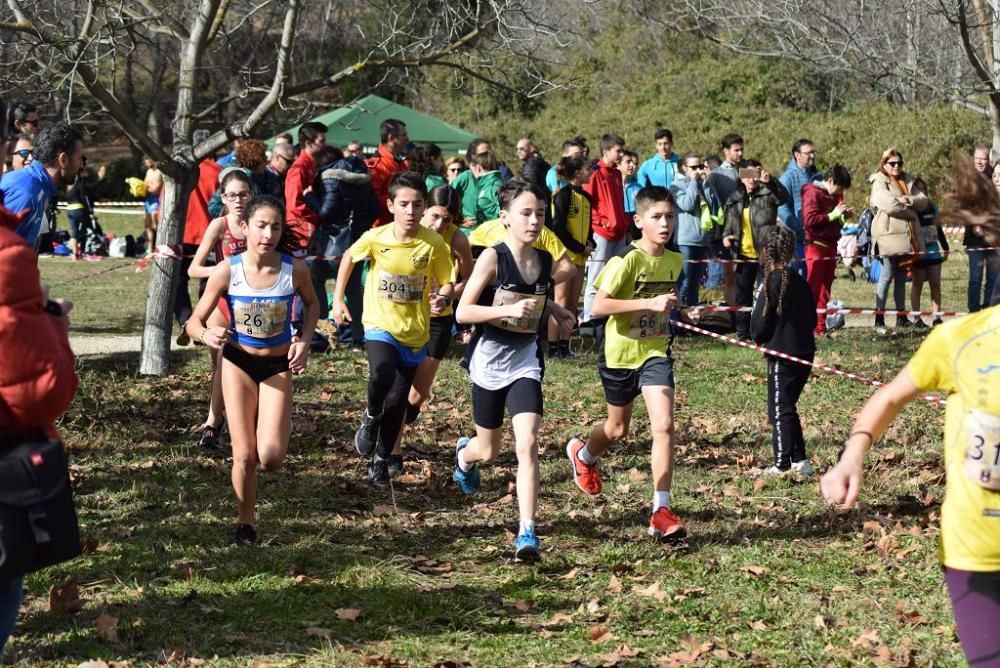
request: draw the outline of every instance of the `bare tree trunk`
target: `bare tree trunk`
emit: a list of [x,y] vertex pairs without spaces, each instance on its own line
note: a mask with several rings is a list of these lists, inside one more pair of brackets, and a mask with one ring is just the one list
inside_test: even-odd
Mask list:
[[[169,356],[175,292],[180,276],[181,262],[173,259],[158,258],[149,265],[150,276],[141,348],[139,373],[149,375],[165,375],[169,369]],[[164,184],[161,205],[161,218],[156,241],[158,245],[162,244],[179,245],[182,239],[188,199],[197,179],[198,170],[188,169],[182,173],[182,180],[176,180],[164,171]]]

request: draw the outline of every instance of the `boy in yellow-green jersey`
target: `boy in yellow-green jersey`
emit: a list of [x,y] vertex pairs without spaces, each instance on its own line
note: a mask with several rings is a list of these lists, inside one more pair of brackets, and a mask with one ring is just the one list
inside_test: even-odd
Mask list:
[[650,417],[652,434],[653,512],[648,531],[656,540],[677,540],[687,535],[684,525],[670,508],[670,490],[673,466],[674,432],[673,414],[674,386],[670,318],[678,303],[676,288],[682,277],[683,259],[680,254],[665,249],[675,230],[675,209],[673,197],[667,189],[657,186],[648,186],[637,192],[635,222],[642,235],[623,256],[612,258],[596,280],[597,293],[592,308],[594,317],[607,317],[604,346],[599,355],[598,367],[608,406],[608,419],[594,425],[586,442],[580,438],[572,438],[566,447],[577,486],[590,495],[599,495],[602,486],[597,460],[628,432],[635,398],[642,394]]
[[[426,355],[426,345],[429,339],[431,315],[441,315],[451,304],[454,276],[451,250],[440,235],[420,225],[427,193],[424,178],[413,172],[403,172],[393,177],[388,190],[387,207],[394,217],[393,223],[370,230],[349,248],[341,263],[335,288],[333,317],[339,324],[351,320],[344,299],[347,281],[355,263],[369,259],[370,267],[365,287],[363,320],[369,369],[368,404],[355,438],[355,449],[363,456],[370,456],[369,479],[378,486],[388,486],[391,452],[401,430],[408,405],[408,394],[418,365]],[[435,294],[431,289],[431,278],[440,286]]]

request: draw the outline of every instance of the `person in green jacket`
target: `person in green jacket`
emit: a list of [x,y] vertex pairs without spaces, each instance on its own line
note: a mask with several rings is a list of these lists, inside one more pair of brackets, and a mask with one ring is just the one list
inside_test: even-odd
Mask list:
[[447,185],[447,181],[443,175],[444,160],[440,146],[433,143],[427,143],[417,146],[408,157],[410,170],[419,173],[424,177],[428,192],[438,186]]
[[477,190],[475,220],[477,226],[488,220],[499,217],[500,206],[498,194],[503,182],[496,156],[491,150],[473,156],[470,160],[470,170],[476,173],[476,180]]

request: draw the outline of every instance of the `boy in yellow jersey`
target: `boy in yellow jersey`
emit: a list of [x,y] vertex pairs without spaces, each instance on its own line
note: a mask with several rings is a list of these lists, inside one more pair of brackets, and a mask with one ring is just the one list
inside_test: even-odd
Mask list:
[[[351,319],[343,298],[354,263],[370,258],[370,267],[365,288],[363,320],[369,369],[368,404],[354,442],[359,455],[372,457],[368,471],[369,479],[378,486],[389,485],[388,461],[403,423],[408,404],[408,394],[417,367],[426,354],[431,315],[440,315],[451,304],[454,275],[450,249],[439,234],[419,225],[427,194],[424,178],[413,172],[403,172],[393,177],[388,190],[387,204],[394,223],[370,230],[351,246],[341,263],[335,290],[333,316],[337,323],[347,323]],[[430,290],[432,277],[440,287],[435,294]]]
[[[549,228],[542,228],[538,237],[532,244],[534,248],[548,252],[553,258],[556,269],[553,275],[553,281],[557,284],[570,279],[578,272],[569,255],[567,248]],[[483,249],[495,246],[505,240],[508,231],[499,219],[484,222],[469,235],[469,241],[472,247],[473,257],[478,257]]]
[[673,404],[674,388],[670,317],[678,302],[676,287],[682,278],[683,260],[681,254],[665,249],[675,229],[675,207],[672,195],[664,187],[648,186],[637,192],[635,222],[642,235],[623,256],[612,258],[596,280],[597,293],[591,309],[594,317],[607,317],[604,347],[599,355],[598,367],[608,406],[608,419],[594,425],[587,441],[574,437],[568,442],[566,450],[573,469],[575,484],[587,494],[596,495],[602,491],[598,460],[611,446],[627,434],[636,397],[642,395],[650,417],[652,436],[651,461],[654,488],[652,516],[648,532],[657,540],[678,540],[686,535],[686,528],[670,508],[674,442]]
[[[851,508],[858,498],[863,477],[863,462],[866,451],[883,435],[899,412],[922,392],[935,391],[947,393],[944,432],[946,491],[941,513],[941,537],[940,556],[963,650],[970,666],[996,666],[1000,656],[1000,635],[995,631],[1000,614],[1000,307],[993,307],[935,327],[911,359],[891,383],[880,388],[861,409],[837,463],[821,479],[821,491],[827,500]],[[1000,199],[995,191],[983,187],[972,163],[967,158],[956,165],[956,210],[948,218],[978,228],[993,246],[1000,240]]]

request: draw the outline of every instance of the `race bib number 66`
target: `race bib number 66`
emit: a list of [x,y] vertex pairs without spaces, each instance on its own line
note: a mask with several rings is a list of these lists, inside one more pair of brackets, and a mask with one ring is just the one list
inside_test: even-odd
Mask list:
[[628,332],[629,337],[635,339],[640,339],[654,337],[664,337],[669,334],[668,325],[669,314],[652,312],[646,312],[634,313],[631,318],[630,326]]
[[1000,417],[976,410],[971,410],[965,418],[965,432],[967,436],[967,444],[963,466],[963,472],[970,480],[987,489],[1000,491]]

